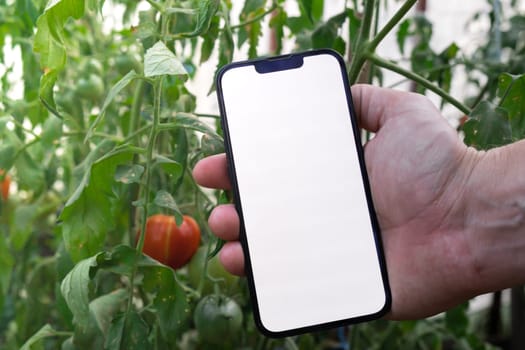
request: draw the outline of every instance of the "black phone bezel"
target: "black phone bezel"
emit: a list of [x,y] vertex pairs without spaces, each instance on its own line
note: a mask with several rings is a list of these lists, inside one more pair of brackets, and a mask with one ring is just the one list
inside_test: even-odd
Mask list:
[[[248,287],[250,292],[254,314],[254,319],[257,326],[264,335],[275,338],[292,336],[309,332],[324,330],[345,325],[378,319],[387,314],[391,307],[392,300],[383,248],[380,229],[373,203],[367,170],[365,164],[364,151],[361,140],[360,129],[357,122],[353,105],[351,91],[344,60],[336,51],[329,49],[318,49],[307,51],[270,57],[234,62],[224,66],[218,71],[215,82],[217,90],[218,101],[221,117],[221,125],[223,130],[225,150],[228,164],[228,171],[232,185],[235,206],[240,220],[240,240],[243,250],[245,262],[245,271],[248,281]],[[234,161],[229,135],[226,111],[222,89],[222,77],[228,70],[253,65],[259,73],[264,74],[282,70],[300,68],[305,57],[321,54],[327,54],[336,58],[340,65],[349,109],[349,115],[353,128],[354,141],[355,141],[368,208],[374,234],[374,238],[382,277],[385,295],[385,304],[378,312],[366,315],[277,332],[272,331],[266,328],[261,320],[251,265],[249,250],[247,241]]]

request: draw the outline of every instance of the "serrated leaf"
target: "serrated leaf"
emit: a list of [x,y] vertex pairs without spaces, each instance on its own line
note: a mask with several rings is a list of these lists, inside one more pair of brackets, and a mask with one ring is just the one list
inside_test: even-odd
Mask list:
[[188,74],[181,61],[167,48],[163,42],[159,41],[154,46],[147,50],[145,55],[144,74],[147,77],[152,77],[162,75],[186,75]]
[[20,349],[21,350],[31,350],[33,346],[42,340],[46,338],[60,336],[66,336],[68,335],[63,333],[65,332],[58,332],[51,327],[51,325],[47,324],[46,324],[38,331],[25,342]]
[[100,112],[96,119],[91,125],[86,135],[86,139],[90,138],[94,130],[99,123],[104,117],[106,111],[109,106],[116,96],[127,86],[135,79],[138,77],[137,73],[133,70],[129,72],[114,85],[111,88],[104,102]]
[[77,189],[65,206],[60,216],[62,223],[62,230],[65,246],[74,261],[78,261],[99,251],[103,245],[107,233],[114,225],[116,219],[112,212],[110,197],[114,197],[112,189],[114,174],[117,166],[130,161],[133,153],[125,148],[119,152],[108,155],[90,165],[86,165],[85,174]]
[[182,214],[178,208],[175,200],[172,195],[168,192],[164,190],[159,190],[156,195],[153,203],[159,207],[169,209],[173,211],[175,219],[177,226],[179,226],[182,224],[183,218]]
[[141,178],[144,171],[144,167],[137,164],[131,165],[118,165],[115,174],[115,180],[122,183],[126,184],[135,183],[140,183]]

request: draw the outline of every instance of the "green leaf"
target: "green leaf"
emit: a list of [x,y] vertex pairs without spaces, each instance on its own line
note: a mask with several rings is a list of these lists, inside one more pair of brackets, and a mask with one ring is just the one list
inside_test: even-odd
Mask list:
[[349,31],[349,37],[351,50],[352,54],[357,49],[356,46],[358,42],[359,28],[360,30],[362,19],[356,13],[353,9],[348,9],[347,12],[349,23],[348,29]]
[[16,207],[13,220],[13,227],[10,235],[11,237],[11,243],[13,247],[16,251],[20,251],[24,247],[28,240],[31,235],[33,228],[33,222],[37,215],[38,208],[38,204],[21,204]]
[[91,268],[97,265],[97,256],[105,253],[99,253],[98,255],[83,260],[76,264],[72,270],[66,275],[61,284],[61,292],[68,306],[74,317],[73,321],[81,328],[88,328],[91,320],[89,305],[89,287],[92,276]]
[[224,153],[224,144],[221,140],[217,139],[206,134],[202,136],[201,141],[201,148],[205,156],[208,156],[217,154]]
[[20,349],[21,350],[31,350],[33,346],[42,340],[46,338],[60,336],[69,336],[69,334],[55,331],[49,324],[46,324],[36,333],[32,336],[24,343]]
[[186,34],[182,36],[191,37],[197,36],[208,31],[210,27],[213,18],[217,12],[220,4],[220,0],[200,0],[197,12],[197,23],[195,28],[192,33]]
[[186,75],[188,74],[183,65],[172,52],[167,48],[163,42],[159,41],[154,46],[147,50],[145,56],[144,73],[146,77],[152,77],[162,75]]
[[474,108],[469,116],[469,120],[464,124],[463,129],[465,136],[464,140],[467,145],[472,145],[479,149],[488,149],[506,144],[512,142],[512,133],[508,116],[508,112],[500,107],[497,107],[486,101],[483,101]]
[[157,155],[155,161],[155,165],[159,166],[175,180],[179,178],[182,174],[182,165],[179,163],[173,160],[163,156],[159,155]]
[[175,126],[180,127],[187,129],[193,130],[204,133],[217,140],[223,143],[223,140],[221,136],[217,134],[215,130],[196,116],[193,114],[180,112],[175,114]]
[[347,16],[346,11],[330,18],[327,22],[320,26],[313,32],[311,37],[312,43],[313,48],[334,48],[335,43],[340,49],[341,44],[336,42],[336,40],[339,36],[338,33],[341,27],[346,20]]
[[126,184],[135,183],[140,183],[141,178],[144,171],[144,167],[137,164],[131,165],[118,165],[115,174],[115,180],[122,183]]
[[501,100],[499,106],[507,111],[511,125],[513,138],[516,139],[521,139],[525,138],[525,74],[521,75],[513,75],[506,73],[499,76],[498,95]]
[[50,147],[54,145],[62,135],[63,120],[52,115],[45,120],[42,130],[42,134],[40,135],[42,143],[47,147]]
[[219,35],[219,31],[220,19],[217,15],[212,20],[210,26],[208,30],[202,37],[203,39],[201,47],[201,53],[200,62],[201,64],[209,60],[215,46],[215,44]]
[[99,123],[104,117],[106,111],[108,107],[117,95],[127,86],[135,79],[138,77],[137,73],[133,70],[129,72],[113,86],[111,88],[104,102],[101,110],[99,114],[95,120],[91,125],[86,135],[86,139],[90,138],[94,130]]
[[[156,316],[164,338],[173,343],[179,339],[182,332],[187,326],[189,318],[189,306],[186,294],[176,279],[174,271],[145,255],[137,256],[136,250],[126,245],[116,246],[111,252],[103,252],[81,262],[69,273],[64,280],[62,289],[69,292],[69,301],[75,309],[75,320],[79,318],[86,322],[84,326],[89,325],[88,312],[92,313],[102,329],[106,327],[112,313],[96,316],[97,312],[104,312],[104,303],[112,304],[111,308],[116,309],[115,303],[121,303],[128,294],[120,291],[117,295],[110,294],[105,296],[114,300],[104,299],[95,303],[96,299],[89,304],[88,297],[88,284],[94,277],[99,269],[130,277],[135,260],[142,279],[142,286],[145,292],[151,294],[152,308]],[[149,330],[142,319],[132,311],[126,321],[123,314],[114,318],[107,334],[106,341],[106,348],[117,349],[148,348],[146,343],[142,343],[139,338],[148,338]]]
[[39,91],[39,95],[40,99],[43,104],[51,113],[60,118],[62,118],[60,114],[56,108],[56,104],[54,100],[53,88],[57,79],[57,74],[58,70],[49,70],[41,77]]
[[90,303],[89,307],[93,317],[98,327],[102,332],[106,336],[107,336],[113,316],[119,311],[123,303],[128,299],[129,291],[123,289],[119,289],[110,293],[99,297],[95,299]]
[[[142,40],[145,40],[154,37],[157,33],[157,25],[155,19],[156,11],[153,9],[145,11],[140,11],[138,15],[139,19],[139,25],[137,31],[137,37]],[[150,47],[149,46],[144,47]]]
[[132,350],[137,350],[150,349],[151,347],[148,337],[149,332],[149,328],[147,324],[138,313],[134,311],[130,311],[129,313],[122,314],[113,320],[109,329],[104,348],[108,350],[119,350],[123,349]]
[[112,187],[115,171],[118,165],[129,162],[132,156],[132,152],[124,148],[117,152],[111,153],[90,165],[85,165],[85,173],[77,189],[67,202],[60,216],[62,223],[62,230],[65,246],[74,261],[78,261],[95,253],[102,248],[107,233],[115,224],[116,217],[112,214],[111,199],[114,195],[112,191]]
[[[33,50],[40,55],[40,65],[45,74],[42,77],[39,92],[39,96],[46,107],[54,114],[58,116],[53,97],[53,88],[58,73],[64,68],[66,61],[66,53],[64,27],[66,21],[70,18],[79,19],[84,15],[85,9],[85,0],[50,0],[42,13],[37,20],[34,41]],[[103,1],[99,1],[99,6],[102,6]],[[89,2],[91,4],[93,0]]]
[[410,28],[412,21],[409,17],[400,23],[396,35],[396,40],[401,54],[404,54],[404,49],[406,40],[410,35]]
[[[216,72],[223,66],[231,62],[233,58],[234,43],[231,31],[229,28],[223,28],[219,37],[219,58],[217,67]],[[212,93],[215,89],[214,83],[209,90],[208,94]]]
[[173,211],[175,219],[177,226],[181,225],[183,221],[183,217],[177,205],[175,200],[172,195],[168,192],[164,190],[159,190],[156,195],[153,203],[159,207],[169,209]]
[[468,308],[468,303],[466,303],[449,310],[445,314],[445,324],[448,329],[455,335],[459,337],[465,336],[469,323],[467,312]]
[[299,1],[301,12],[313,23],[314,23],[319,20],[322,16],[324,4],[324,0],[301,0]]
[[17,152],[18,154],[17,149],[14,145],[10,144],[5,144],[1,146],[0,147],[0,168],[5,170],[9,170],[13,165],[16,158]]
[[15,166],[17,170],[17,180],[19,188],[22,189],[31,191],[37,194],[44,189],[45,183],[45,175],[42,163],[35,160],[32,155],[29,154],[28,150],[23,150],[18,156],[15,162]]
[[276,43],[275,54],[280,54],[282,50],[283,45],[284,31],[284,27],[286,23],[287,19],[287,14],[282,8],[278,8],[275,13],[270,20],[269,25],[273,30],[275,34],[275,39]]
[[144,289],[149,292],[155,294],[153,301],[153,308],[155,309],[163,337],[167,340],[172,343],[176,342],[182,332],[187,326],[190,314],[190,309],[188,299],[185,292],[177,281],[173,270],[167,267],[160,265],[148,266],[141,268],[144,277],[143,284]]
[[1,235],[0,238],[0,309],[3,309],[5,296],[7,295],[10,285],[11,276],[13,268],[15,261],[10,252],[5,236]]

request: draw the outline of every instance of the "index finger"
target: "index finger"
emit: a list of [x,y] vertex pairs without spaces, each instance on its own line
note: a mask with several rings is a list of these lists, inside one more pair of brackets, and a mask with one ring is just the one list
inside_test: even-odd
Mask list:
[[230,190],[231,188],[231,184],[228,172],[226,155],[224,153],[207,157],[199,161],[195,166],[193,170],[193,177],[197,183],[205,187]]

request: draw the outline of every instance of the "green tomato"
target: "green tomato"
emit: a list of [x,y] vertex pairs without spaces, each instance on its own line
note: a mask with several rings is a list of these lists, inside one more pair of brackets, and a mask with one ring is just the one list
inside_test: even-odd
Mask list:
[[86,74],[92,74],[100,76],[103,74],[104,70],[102,63],[98,60],[94,58],[91,57],[86,60],[82,67],[82,71]]
[[[202,292],[205,295],[212,293],[214,290],[214,285],[217,284],[220,290],[227,295],[233,295],[238,289],[239,277],[233,275],[226,271],[220,262],[217,255],[208,261],[207,270],[209,278],[205,277]],[[192,258],[188,266],[188,278],[190,283],[194,288],[198,288],[202,276],[207,254],[207,246],[201,246]]]
[[80,78],[77,83],[75,93],[76,91],[77,95],[83,98],[93,100],[97,100],[101,98],[104,94],[104,83],[102,79],[98,76],[91,73],[87,78]]
[[128,73],[132,70],[135,70],[139,74],[142,70],[141,64],[139,62],[134,56],[135,55],[123,53],[115,58],[115,67],[119,73],[119,74],[124,75]]
[[200,300],[196,307],[194,314],[194,322],[200,338],[203,342],[211,344],[226,344],[233,340],[238,338],[238,333],[241,329],[243,320],[243,315],[240,306],[233,300],[225,296],[216,294],[212,294],[207,296]]
[[55,96],[54,96],[57,107],[67,113],[72,114],[73,114],[74,108],[75,99],[74,94],[71,90],[66,90],[68,91],[61,91],[58,93],[55,92]]

